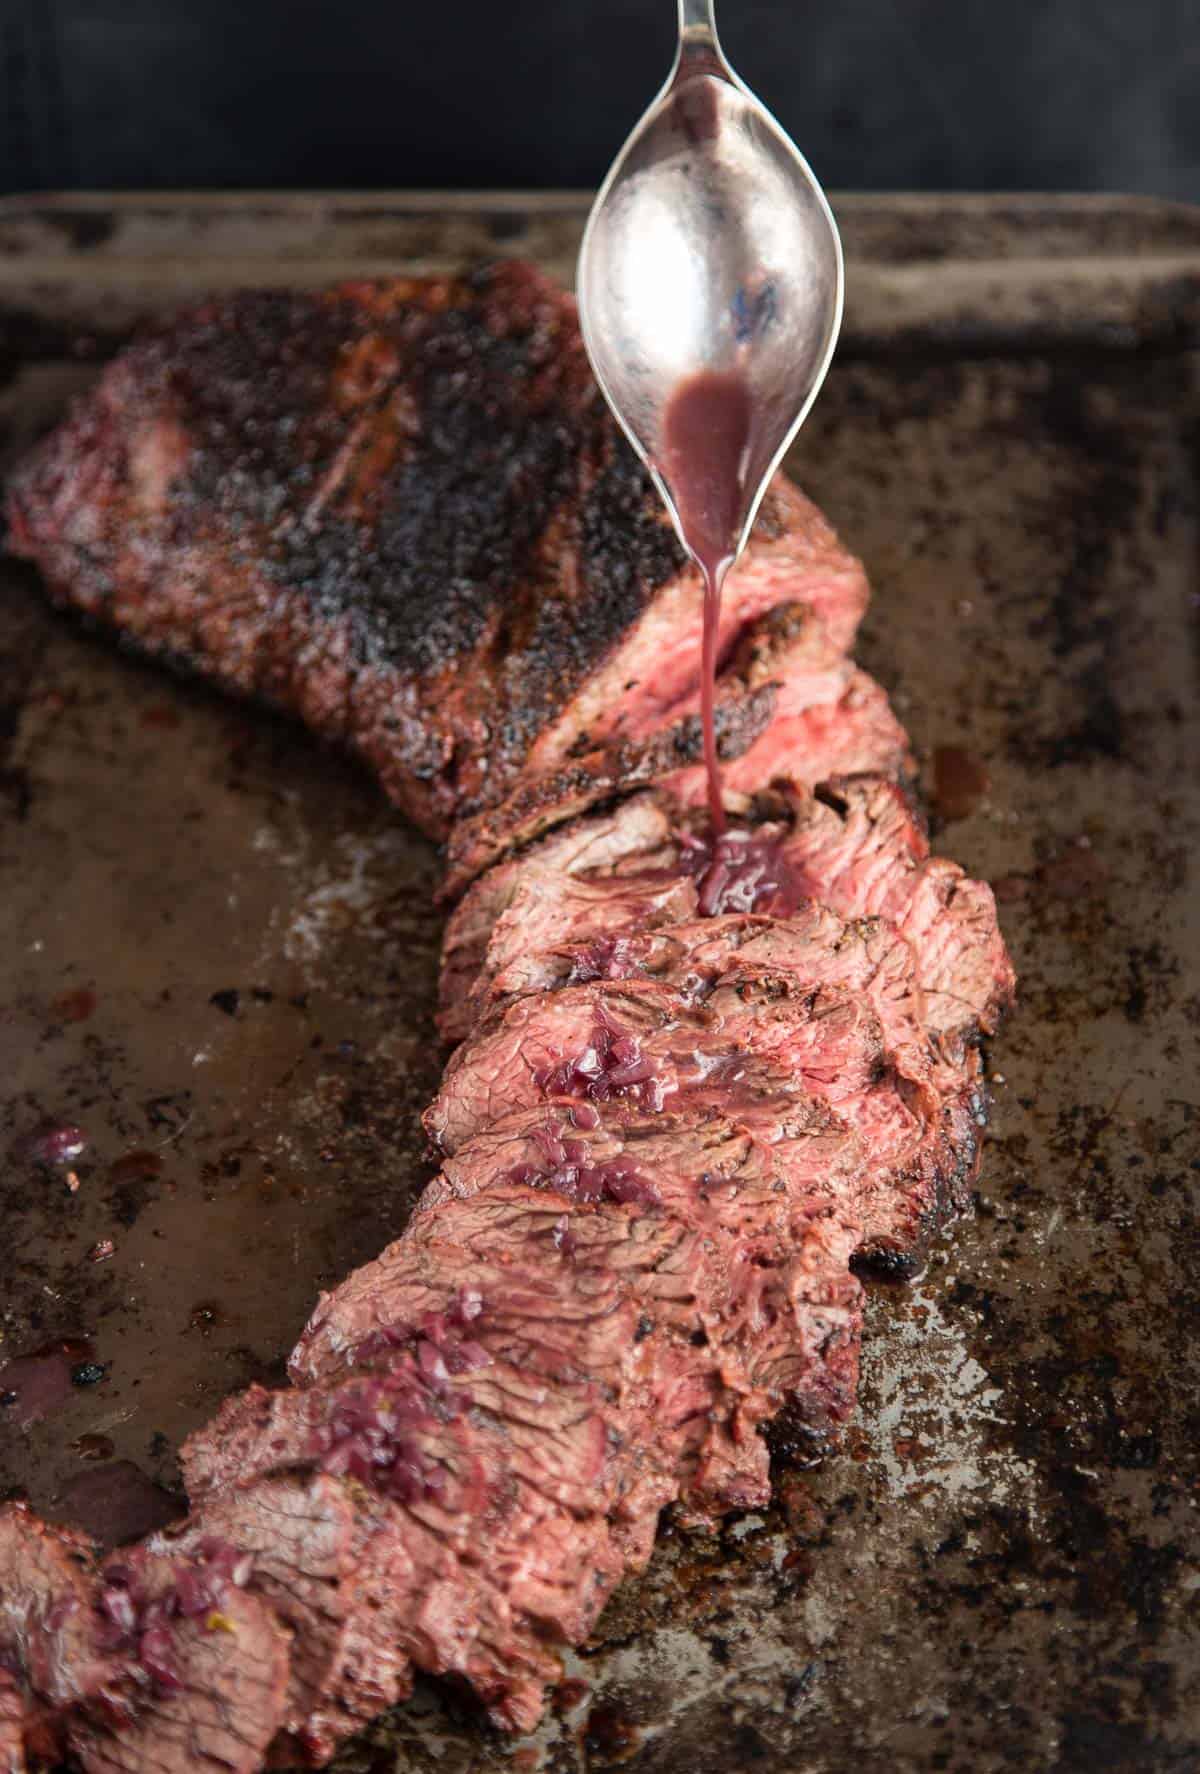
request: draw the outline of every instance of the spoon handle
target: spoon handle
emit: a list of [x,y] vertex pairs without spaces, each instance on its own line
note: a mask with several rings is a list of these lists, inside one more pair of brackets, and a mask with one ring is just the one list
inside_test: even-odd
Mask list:
[[697,52],[719,52],[714,10],[714,0],[678,0],[680,55]]

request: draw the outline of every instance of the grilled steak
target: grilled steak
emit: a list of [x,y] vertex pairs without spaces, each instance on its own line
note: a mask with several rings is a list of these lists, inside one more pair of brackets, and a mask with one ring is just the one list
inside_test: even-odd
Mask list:
[[[117,628],[135,645],[285,708],[362,756],[400,807],[432,834],[596,750],[642,744],[695,709],[702,596],[651,486],[597,393],[586,364],[572,300],[528,266],[506,263],[464,278],[346,286],[324,294],[249,294],[199,309],[124,353],[12,482],[8,502],[10,546],[38,562],[52,595]],[[802,495],[780,478],[765,504],[750,548],[724,589],[723,656],[755,620],[780,605],[803,607],[833,666],[847,649],[867,598],[863,574]]]
[[25,1774],[26,1766],[24,1747],[24,1725],[25,1711],[15,1679],[4,1671],[0,1671],[0,1774]]
[[[622,894],[626,876],[632,876],[641,903],[635,928],[649,928],[665,920],[657,916],[659,890],[665,890],[667,910],[676,909],[680,920],[691,915],[696,905],[695,883],[678,872],[678,844],[670,805],[663,799],[644,794],[625,798],[609,813],[566,823],[533,848],[489,870],[465,894],[450,917],[443,940],[439,1023],[448,1040],[462,1037],[473,1025],[476,1010],[470,1001],[485,966],[490,976],[509,958],[538,952],[589,927],[595,898]],[[619,933],[626,924],[610,913],[603,928],[606,934]],[[575,923],[574,895],[582,894],[581,924]],[[496,942],[497,960],[490,959],[489,944]]]
[[367,760],[397,804],[449,843],[440,1027],[459,1042],[425,1123],[443,1161],[402,1237],[319,1301],[290,1360],[291,1387],[237,1395],[181,1452],[193,1514],[101,1570],[86,1542],[44,1526],[18,1505],[0,1511],[0,1770],[67,1750],[102,1774],[180,1774],[327,1758],[361,1723],[408,1692],[411,1668],[465,1678],[503,1727],[532,1727],[558,1669],[554,1647],[585,1638],[614,1587],[648,1558],[664,1505],[702,1519],[769,1499],[765,1423],[785,1407],[820,1429],[846,1420],[857,1382],[864,1262],[904,1273],[921,1232],[970,1185],[986,1108],[979,1049],[1014,985],[989,889],[934,856],[904,786],[912,759],[884,694],[846,656],[866,595],[861,572],[801,495],[780,479],[725,593],[717,711],[731,829],[709,833],[698,757],[699,586],[588,376],[571,302],[525,266],[458,279],[346,287],[323,296],[247,296],[201,310],[129,351],[16,479],[8,504],[14,544],[41,564],[54,596],[122,629],[135,643],[293,711]]
[[148,1769],[213,1770],[215,1774],[251,1774],[260,1766],[284,1716],[290,1637],[273,1610],[232,1582],[198,1576],[193,1566],[138,1549],[123,1565],[107,1567],[98,1599],[125,1659],[125,1682],[72,1718],[69,1746],[87,1774],[145,1774]]
[[163,1531],[149,1541],[149,1550],[166,1556],[199,1555],[214,1542],[233,1547],[250,1561],[247,1585],[271,1607],[292,1633],[287,1702],[281,1727],[294,1741],[297,1758],[324,1761],[344,1739],[411,1690],[410,1664],[402,1651],[394,1597],[379,1579],[380,1521],[367,1510],[357,1509],[341,1482],[319,1473],[220,1494],[193,1515],[181,1531]]
[[105,1648],[93,1608],[95,1578],[92,1547],[84,1537],[41,1523],[24,1504],[14,1503],[0,1508],[0,1668],[12,1679],[4,1696],[8,1715],[19,1705],[25,1741],[31,1752],[51,1759],[61,1742],[62,1710],[100,1692],[115,1676],[114,1660]]
[[[992,893],[947,859],[930,857],[927,840],[906,792],[889,778],[862,776],[833,780],[814,794],[774,779],[783,797],[772,810],[777,815],[706,851],[670,798],[637,797],[594,821],[583,820],[507,863],[468,892],[449,922],[442,987],[442,1023],[448,1034],[471,1011],[460,1007],[487,994],[493,979],[515,961],[588,940],[587,922],[574,919],[578,892],[612,878],[656,880],[661,900],[673,876],[697,883],[697,907],[707,916],[727,909],[793,913],[803,900],[816,901],[848,919],[877,916],[892,925],[912,946],[929,1028],[956,1058],[979,1032],[991,1032],[1012,994],[1014,976],[997,925]],[[610,921],[606,934],[611,940],[642,928],[635,906],[631,922]],[[548,912],[523,924],[522,908],[534,894]]]
[[593,1101],[618,1100],[656,1111],[711,1099],[721,1089],[732,1091],[747,1060],[793,1075],[836,1108],[874,1085],[885,1062],[882,1031],[865,1000],[784,974],[737,969],[719,978],[699,1009],[687,1004],[670,985],[654,979],[588,983],[517,1002],[455,1053],[446,1070],[441,1089],[423,1120],[440,1151],[452,1155],[474,1132],[504,1114],[553,1094]]

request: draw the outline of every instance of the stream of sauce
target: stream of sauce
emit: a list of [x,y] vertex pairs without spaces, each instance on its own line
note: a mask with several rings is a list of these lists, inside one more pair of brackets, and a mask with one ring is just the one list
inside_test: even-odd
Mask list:
[[751,411],[748,385],[737,372],[701,371],[681,381],[668,403],[663,422],[661,459],[656,464],[673,495],[685,544],[699,566],[705,583],[701,686],[701,718],[710,815],[717,836],[725,831],[725,816],[714,720],[715,686],[722,585],[735,555],[747,504],[746,474]]

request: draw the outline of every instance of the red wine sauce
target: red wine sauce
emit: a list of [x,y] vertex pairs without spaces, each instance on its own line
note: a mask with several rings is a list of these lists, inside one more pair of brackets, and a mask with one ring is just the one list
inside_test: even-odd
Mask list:
[[721,594],[724,577],[734,556],[746,505],[746,448],[749,436],[750,400],[747,384],[734,372],[703,371],[683,380],[671,397],[664,416],[661,460],[657,465],[673,495],[685,543],[702,571],[705,587],[701,690],[701,716],[710,813],[716,833],[724,832],[725,820],[714,721],[715,682]]

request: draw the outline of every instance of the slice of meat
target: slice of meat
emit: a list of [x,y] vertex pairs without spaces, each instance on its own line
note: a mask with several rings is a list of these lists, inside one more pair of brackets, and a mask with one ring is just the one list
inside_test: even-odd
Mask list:
[[519,1000],[455,1053],[444,1075],[442,1091],[426,1115],[426,1127],[443,1152],[451,1154],[492,1121],[561,1093],[591,1102],[613,1100],[680,1112],[718,1106],[739,1114],[738,1098],[746,1075],[769,1067],[834,1108],[859,1135],[864,1153],[854,1191],[862,1239],[871,1243],[888,1238],[910,1247],[959,1195],[965,1171],[949,1097],[903,1076],[889,1055],[881,1023],[865,997],[782,970],[733,966],[707,987],[701,1007],[685,1004],[679,991],[658,979],[592,983]]
[[[826,907],[807,900],[785,920],[743,913],[674,923],[660,930],[640,920],[638,906],[627,907],[632,914],[589,941],[589,931],[571,932],[571,943],[539,951],[536,945],[541,932],[535,925],[493,936],[482,979],[472,1001],[477,1007],[474,1020],[522,996],[595,980],[657,978],[675,986],[688,1002],[700,1004],[729,967],[785,969],[810,981],[865,993],[880,1020],[889,1052],[914,1084],[928,1083],[933,1061],[924,1028],[924,1000],[916,979],[912,948],[883,919],[862,919],[848,923]],[[492,970],[496,953],[501,964]]]
[[[649,871],[596,878],[533,874],[521,879],[510,904],[492,932],[486,970],[469,996],[452,998],[439,1015],[439,1029],[449,1040],[463,1039],[488,1007],[489,992],[484,985],[494,968],[501,980],[508,980],[507,957],[523,957],[531,944],[534,952],[567,942],[583,946],[604,945],[615,931],[652,929],[684,922],[693,916],[697,908],[696,884],[686,877],[661,871]],[[442,973],[447,995],[459,992],[461,976],[449,979]],[[509,986],[502,986],[497,996],[520,995]],[[524,962],[515,958],[512,969],[520,970]]]
[[[378,775],[389,795],[432,834],[598,749],[644,744],[696,688],[702,594],[650,482],[593,385],[572,299],[531,267],[509,261],[462,277],[347,285],[323,293],[244,293],[195,310],[126,350],[13,478],[7,504],[10,546],[38,563],[53,597],[121,630],[130,643],[299,714],[317,733],[352,747]],[[780,603],[804,604],[835,656],[847,650],[867,597],[862,572],[811,505],[780,477],[769,494],[747,551],[725,583],[721,646],[727,655],[749,624]]]
[[411,1691],[410,1664],[399,1647],[401,1623],[395,1617],[395,1602],[378,1575],[379,1522],[377,1513],[354,1505],[343,1483],[318,1472],[305,1478],[271,1480],[215,1496],[180,1529],[162,1531],[148,1542],[148,1550],[164,1556],[201,1558],[209,1546],[231,1547],[253,1562],[246,1585],[264,1600],[293,1633],[287,1704],[282,1724],[298,1756],[317,1765],[328,1759],[343,1740]]
[[802,789],[791,795],[792,828],[780,851],[796,892],[809,894],[847,917],[880,916],[889,920],[912,945],[925,998],[927,1026],[950,1060],[956,1063],[979,1032],[992,1033],[1014,994],[1015,976],[999,930],[992,891],[946,858],[929,856],[927,840],[907,794],[897,783],[873,777],[851,777],[831,781],[814,794]]
[[0,1668],[0,1774],[25,1774],[26,1766],[24,1750],[24,1706],[15,1679]]
[[531,937],[538,948],[558,939],[559,925],[554,916],[554,901],[574,879],[599,880],[622,873],[625,860],[632,858],[632,870],[646,876],[661,867],[675,872],[678,852],[670,810],[661,797],[646,793],[622,798],[611,811],[565,824],[533,849],[489,870],[472,885],[449,917],[443,941],[439,1000],[443,1022],[452,1024],[465,1013],[459,1007],[474,984],[495,929],[519,896],[534,910],[525,916],[545,912],[550,922],[532,924]]
[[[631,1340],[640,1305],[656,1299],[668,1313],[681,1276],[693,1279],[700,1256],[685,1227],[637,1215],[599,1216],[579,1203],[498,1179],[487,1199],[422,1220],[395,1246],[388,1266],[389,1324],[408,1327],[399,1347],[381,1346],[392,1387],[405,1392],[404,1421],[410,1422],[422,1472],[432,1461],[446,1470],[435,1492],[444,1507],[475,1505],[481,1469],[510,1459],[525,1430],[507,1422],[508,1453],[496,1452],[493,1430],[453,1406],[455,1399],[497,1401],[496,1389],[521,1384],[506,1368],[531,1377],[541,1401],[521,1479],[559,1506],[600,1508],[608,1448],[604,1426],[609,1411],[653,1413],[652,1379]],[[273,1468],[280,1454],[251,1420],[251,1455],[228,1421],[219,1421],[185,1444],[184,1459],[189,1490],[195,1495],[255,1476],[264,1450]],[[425,1322],[450,1314],[465,1288],[482,1304],[471,1325],[470,1352],[463,1363],[444,1349],[445,1330]],[[326,1408],[316,1399],[279,1406],[308,1418]],[[562,1217],[580,1216],[564,1246]],[[294,1438],[284,1444],[283,1452],[304,1451]]]
[[[426,1209],[458,1191],[448,1185],[450,1159],[442,1176],[429,1186],[406,1232],[372,1262],[351,1273],[333,1292],[322,1293],[292,1356],[289,1371],[299,1384],[346,1371],[376,1335],[423,1312],[446,1310],[442,1293],[412,1293],[414,1254],[409,1245],[439,1236]],[[810,1098],[787,1076],[758,1066],[751,1060],[740,1067],[738,1081],[720,1080],[706,1102],[697,1090],[689,1102],[689,1124],[695,1127],[698,1147],[713,1139],[715,1131],[734,1121],[740,1136],[773,1150],[781,1167],[798,1162],[800,1179],[808,1178],[814,1164],[828,1182],[859,1168],[860,1156],[852,1135],[839,1119]],[[603,1333],[616,1339],[608,1352],[600,1345],[598,1372],[603,1373],[606,1361],[624,1357],[621,1328],[605,1329],[605,1308],[585,1290],[576,1311],[568,1312],[557,1298],[544,1303],[544,1311],[557,1327],[552,1346],[591,1369],[597,1360],[590,1353],[594,1339]],[[542,1115],[584,1126],[600,1111],[575,1099],[548,1100],[527,1112],[535,1124]],[[521,1305],[525,1312],[543,1308],[536,1293]],[[525,1126],[521,1114],[504,1121],[505,1128]],[[513,1186],[501,1174],[494,1185],[505,1193]],[[578,1289],[581,1252],[576,1248],[574,1287]],[[563,1230],[554,1226],[554,1251],[560,1251]],[[615,1103],[604,1108],[604,1124],[611,1126]],[[538,1331],[538,1348],[549,1347],[547,1331]],[[607,1260],[601,1273],[607,1285],[611,1270]],[[481,1292],[470,1310],[480,1311]],[[457,1321],[457,1294],[450,1315]],[[630,1113],[635,1121],[643,1113],[635,1107]],[[500,1299],[508,1300],[509,1290],[502,1286]],[[585,1235],[583,1254],[591,1247]]]
[[[976,1166],[983,1099],[966,1049],[950,1055],[925,1032],[924,1003],[911,946],[882,918],[857,919],[848,924],[816,902],[800,901],[789,919],[725,915],[633,936],[614,935],[591,945],[518,962],[496,981],[490,1022],[519,996],[594,981],[617,981],[647,977],[669,986],[693,1009],[705,1009],[716,1017],[726,1044],[745,1040],[747,1051],[770,1058],[770,1032],[795,1013],[812,986],[865,996],[880,1025],[881,1043],[873,1058],[834,1077],[808,1057],[805,1086],[834,1103],[863,1135],[869,1154],[860,1209],[866,1242],[912,1250],[947,1211],[962,1207]],[[796,1061],[783,1045],[773,1062],[786,1066]],[[450,1066],[445,1083],[452,1090],[457,1068]],[[766,1026],[754,1022],[768,1004]]]
[[[472,1346],[491,1357],[486,1367],[468,1370],[463,1383],[476,1405],[503,1423],[511,1454],[544,1495],[579,1512],[581,1478],[573,1465],[556,1471],[560,1439],[569,1431],[566,1451],[579,1442],[591,1507],[626,1508],[630,1461],[677,1489],[714,1422],[719,1438],[745,1384],[693,1342],[719,1307],[725,1279],[706,1239],[697,1229],[649,1210],[652,1196],[615,1184],[592,1195],[572,1188],[530,1187],[528,1179],[499,1172],[485,1194],[446,1199],[436,1212],[418,1216],[405,1237],[318,1306],[294,1362],[294,1372],[320,1375],[356,1363],[391,1360],[425,1324],[453,1317],[463,1277],[482,1306],[470,1326]],[[759,1447],[750,1462],[760,1490],[766,1474]],[[517,1423],[505,1402],[529,1392]],[[623,1449],[622,1462],[608,1471],[606,1449]],[[352,1351],[343,1342],[358,1327]],[[453,1369],[454,1344],[445,1356]]]
[[[451,1239],[482,1256],[502,1247],[509,1261],[470,1270],[480,1309],[469,1328],[480,1345],[528,1375],[586,1371],[612,1396],[616,1377],[632,1360],[642,1390],[636,1412],[659,1458],[679,1468],[690,1498],[765,1500],[765,1467],[760,1452],[748,1467],[731,1449],[780,1404],[783,1382],[815,1421],[841,1420],[850,1405],[857,1352],[858,1292],[847,1271],[859,1230],[840,1185],[858,1167],[858,1145],[849,1129],[820,1104],[781,1090],[769,1126],[755,1132],[712,1110],[698,1116],[611,1116],[579,1127],[580,1105],[560,1102],[505,1118],[463,1148],[425,1195],[407,1234],[320,1302],[292,1359],[292,1375],[307,1384],[385,1361],[433,1311],[454,1315],[455,1301],[429,1292],[418,1262],[420,1246],[447,1253]],[[522,1217],[554,1236],[556,1253],[521,1250],[512,1233]],[[707,1403],[708,1422],[683,1420],[683,1441],[676,1434],[681,1375],[686,1393]],[[609,1288],[633,1302],[629,1322],[613,1318]],[[442,1288],[463,1264],[442,1261]],[[613,1418],[609,1430],[629,1440],[629,1423]]]
[[900,1121],[901,1147],[877,1146],[872,1156],[882,1183],[865,1215],[872,1241],[889,1237],[911,1245],[958,1199],[962,1159],[954,1125],[947,1120],[947,1098],[956,1105],[964,1084],[958,1072],[938,1067],[924,1027],[924,1006],[910,945],[883,919],[861,919],[848,924],[828,909],[810,901],[799,904],[787,920],[750,915],[715,916],[648,932],[614,933],[585,946],[560,948],[514,961],[492,979],[480,1004],[494,1010],[527,995],[590,981],[649,977],[668,983],[692,1005],[703,1005],[720,976],[763,969],[789,972],[807,982],[863,993],[879,1019],[887,1057],[924,1121],[923,1161]]
[[[727,795],[751,794],[776,775],[812,782],[855,768],[904,774],[913,768],[907,738],[892,713],[883,690],[840,655],[831,656],[827,638],[804,605],[784,603],[752,623],[716,677],[715,730]],[[457,824],[450,836],[442,897],[452,900],[472,879],[503,856],[615,794],[660,783],[684,805],[706,806],[707,794],[698,711],[699,687],[693,684],[687,695],[664,713],[665,724],[644,736],[571,757],[546,775],[524,779],[499,803]]]
[[12,1679],[6,1703],[11,1712],[13,1690],[21,1706],[24,1738],[32,1753],[52,1759],[60,1743],[61,1715],[65,1709],[102,1690],[114,1677],[114,1661],[103,1645],[94,1606],[98,1588],[92,1544],[82,1536],[41,1522],[22,1502],[0,1507],[0,1670]]
[[[835,703],[848,685],[852,670],[843,645],[832,643],[826,624],[806,602],[781,601],[770,606],[745,626],[717,661],[716,692],[750,694],[769,685],[775,689],[774,714],[793,713],[813,705]],[[684,691],[673,698],[656,695],[655,720],[631,733],[618,712],[615,723],[603,722],[598,736],[593,729],[592,740],[611,745],[614,739],[645,738],[686,716],[698,716],[700,708],[699,685],[691,673],[678,677]]]
[[[950,1064],[957,1065],[979,1032],[990,1033],[1013,994],[1014,974],[1000,933],[991,890],[945,858],[930,857],[927,839],[907,792],[891,779],[869,775],[835,779],[815,789],[781,780],[743,808],[744,832],[732,831],[717,861],[689,811],[664,795],[636,797],[628,824],[631,842],[622,848],[619,867],[627,875],[643,867],[666,877],[677,869],[698,883],[698,908],[706,917],[730,910],[789,915],[808,899],[828,906],[846,920],[881,916],[896,927],[913,949],[931,1035]],[[452,990],[456,1001],[473,990],[472,967],[485,977],[521,956],[572,941],[568,914],[563,935],[554,934],[553,918],[532,926],[526,939],[518,918],[509,919],[491,955],[491,928],[500,914],[488,895],[473,890],[462,902],[472,932],[471,947],[459,946]],[[537,876],[540,900],[552,901],[559,858],[549,839],[504,864],[506,904],[516,901],[523,881]],[[583,818],[569,830],[572,853],[587,854],[592,822]],[[598,818],[596,830],[608,832],[620,821],[620,810]],[[640,864],[633,834],[644,826],[650,835]],[[609,870],[602,856],[594,875]]]
[[[816,699],[794,706],[786,681],[768,725],[757,739],[724,766],[722,774],[723,791],[729,799],[752,796],[779,777],[812,785],[833,777],[857,773],[871,773],[903,779],[911,775],[914,768],[907,734],[895,717],[883,688],[863,671],[853,670],[837,698]],[[661,787],[685,806],[703,808],[707,802],[706,772],[696,765],[662,779]]]
[[[371,1506],[385,1516],[373,1557],[385,1578],[399,1648],[423,1669],[466,1677],[508,1725],[527,1723],[540,1711],[542,1690],[556,1673],[544,1640],[585,1635],[625,1566],[607,1518],[633,1465],[621,1438],[608,1439],[603,1418],[587,1403],[587,1383],[531,1384],[498,1356],[486,1365],[440,1379],[428,1354],[417,1365],[402,1348],[383,1372],[301,1390],[266,1392],[258,1387],[226,1404],[215,1424],[184,1448],[189,1489],[203,1498],[228,1480],[252,1489],[263,1475],[321,1464],[355,1486],[355,1507]],[[655,1498],[656,1509],[673,1491],[669,1486]]]
[[[853,1403],[860,1319],[859,1291],[847,1271],[859,1234],[852,1183],[861,1162],[860,1144],[844,1121],[814,1099],[780,1090],[770,1119],[754,1128],[713,1108],[677,1116],[626,1113],[614,1104],[580,1126],[579,1105],[556,1101],[506,1117],[483,1131],[447,1161],[416,1210],[421,1217],[492,1190],[497,1174],[596,1200],[611,1194],[635,1213],[676,1218],[698,1235],[705,1265],[677,1329],[696,1351],[697,1364],[715,1364],[726,1385],[740,1394],[733,1436],[740,1441],[786,1401],[798,1403],[809,1420],[824,1424],[844,1420]],[[319,1333],[324,1350],[351,1333],[363,1297],[341,1301],[335,1293]],[[707,1449],[684,1491],[712,1502],[723,1498],[706,1465]],[[653,1294],[640,1301],[642,1334],[672,1321]],[[309,1340],[303,1359],[323,1353]],[[374,1299],[385,1295],[375,1276]]]
[[[619,795],[667,780],[702,757],[702,731],[698,714],[688,714],[643,739],[628,740],[575,756],[545,776],[523,776],[512,791],[494,806],[455,822],[446,847],[446,872],[438,892],[441,900],[451,901],[475,878],[515,849]],[[738,757],[768,733],[779,691],[773,682],[749,690],[742,682],[719,679],[714,714],[714,734],[719,758],[725,762]]]
[[[487,1201],[430,1222],[404,1240],[404,1273],[393,1276],[392,1303],[413,1334],[379,1351],[381,1372],[325,1388],[272,1393],[256,1388],[225,1406],[215,1423],[184,1446],[188,1490],[207,1507],[236,1488],[250,1493],[274,1473],[319,1466],[351,1487],[356,1510],[368,1499],[386,1518],[371,1558],[390,1599],[398,1647],[424,1668],[469,1678],[499,1722],[522,1728],[537,1718],[545,1685],[556,1673],[545,1639],[584,1636],[631,1557],[644,1555],[658,1509],[675,1493],[668,1446],[655,1453],[663,1427],[641,1370],[633,1293],[636,1275],[685,1275],[697,1252],[676,1226],[643,1224],[634,1215],[606,1225],[593,1213],[566,1245],[559,1224],[575,1204],[499,1185]],[[471,1314],[471,1337],[448,1336],[447,1312],[466,1280],[482,1290],[485,1309]],[[694,1396],[687,1420],[703,1421],[709,1398]]]
[[290,1636],[268,1606],[232,1582],[223,1584],[214,1604],[178,1612],[179,1599],[193,1572],[189,1563],[152,1555],[138,1549],[119,1566],[106,1567],[106,1596],[110,1622],[120,1635],[127,1672],[123,1685],[72,1718],[69,1745],[87,1774],[188,1774],[207,1769],[224,1774],[255,1774],[283,1720],[287,1690]]
[[595,1102],[617,1097],[649,1107],[676,1106],[714,1088],[731,1089],[747,1056],[785,1072],[836,1106],[855,1099],[876,1082],[885,1063],[880,1025],[865,1001],[826,987],[811,988],[793,976],[746,970],[716,983],[699,1010],[685,1004],[678,992],[654,979],[585,984],[516,1003],[456,1051],[446,1068],[440,1092],[424,1116],[425,1127],[441,1152],[451,1154],[488,1121],[554,1095],[572,1095]]

